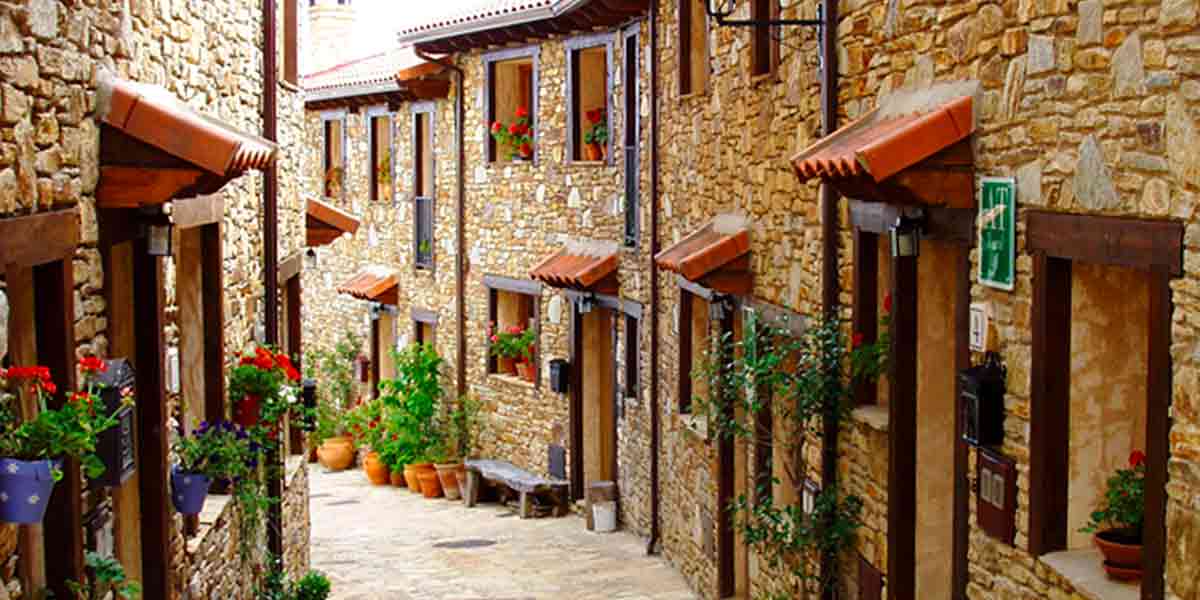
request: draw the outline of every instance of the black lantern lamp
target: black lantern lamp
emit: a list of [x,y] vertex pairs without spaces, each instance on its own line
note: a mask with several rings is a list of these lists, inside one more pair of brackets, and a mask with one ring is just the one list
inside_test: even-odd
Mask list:
[[143,233],[146,237],[147,247],[147,254],[151,256],[164,257],[171,256],[173,252],[173,227],[170,215],[172,207],[170,202],[159,207],[145,207],[141,209],[139,220]]
[[304,379],[302,383],[302,401],[308,415],[303,426],[305,431],[311,432],[316,430],[317,420],[315,413],[317,406],[317,381],[313,379]]
[[596,305],[596,298],[594,293],[589,293],[578,298],[577,303],[578,312],[581,314],[586,314],[592,312]]
[[923,219],[919,217],[912,217],[905,215],[901,215],[889,230],[891,256],[898,258],[915,257],[919,256],[919,245]]
[[999,355],[994,352],[988,352],[983,364],[970,367],[959,373],[960,407],[963,417],[963,428],[962,437],[966,442],[975,446],[997,446],[1003,443],[1005,414],[1004,399],[1006,391],[1006,368],[1001,365]]
[[123,392],[134,387],[136,382],[133,368],[125,358],[106,361],[107,369],[96,377],[95,383],[99,389],[99,396],[105,408],[110,414],[114,414],[119,424],[99,434],[97,441],[97,454],[105,465],[105,473],[92,481],[96,484],[109,487],[118,487],[125,483],[136,470],[136,454],[134,446],[134,408],[123,403]]
[[[719,26],[748,26],[752,27],[797,26],[815,27],[819,29],[825,25],[823,14],[823,5],[818,7],[818,19],[734,19],[730,18],[737,9],[742,0],[706,0],[705,8],[707,15],[715,20]],[[749,3],[756,0],[743,0]],[[768,0],[777,3],[781,0]]]

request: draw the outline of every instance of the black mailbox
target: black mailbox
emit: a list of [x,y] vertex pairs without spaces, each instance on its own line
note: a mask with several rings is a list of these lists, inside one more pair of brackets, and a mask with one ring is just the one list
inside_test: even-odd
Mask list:
[[552,359],[549,364],[550,370],[550,387],[553,392],[565,394],[569,391],[570,371],[568,362],[563,359]]
[[964,426],[962,436],[965,441],[976,446],[987,446],[1002,445],[1004,436],[1004,421],[1005,417],[1004,400],[1006,389],[1006,368],[1001,365],[998,354],[989,351],[983,364],[971,367],[959,373],[960,400]]
[[93,481],[94,484],[110,487],[119,487],[131,477],[136,469],[136,453],[134,445],[134,407],[122,405],[122,390],[134,387],[136,382],[133,369],[125,358],[106,361],[107,370],[96,377],[95,381],[102,404],[110,414],[114,412],[118,422],[116,426],[101,433],[97,439],[97,454],[103,462],[106,468],[105,472]]
[[317,406],[317,395],[316,397],[317,383],[315,379],[305,379],[302,384],[302,393],[303,405],[307,410],[308,413],[304,421],[303,430],[311,432],[316,430],[317,420],[315,413]]

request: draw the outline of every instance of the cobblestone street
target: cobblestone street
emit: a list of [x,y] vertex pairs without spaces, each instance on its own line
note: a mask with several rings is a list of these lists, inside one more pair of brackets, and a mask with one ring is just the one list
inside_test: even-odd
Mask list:
[[660,558],[644,556],[644,540],[626,533],[596,534],[587,531],[582,519],[575,516],[521,520],[512,511],[489,502],[467,510],[460,501],[426,500],[404,489],[370,485],[360,469],[331,474],[314,465],[312,476],[312,565],[332,579],[334,600],[430,600],[623,599],[692,600],[697,597],[688,590],[682,577]]

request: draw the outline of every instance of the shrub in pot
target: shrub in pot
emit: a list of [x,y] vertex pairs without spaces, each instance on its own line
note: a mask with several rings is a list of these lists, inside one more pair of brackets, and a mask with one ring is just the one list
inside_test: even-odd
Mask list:
[[117,560],[90,551],[85,554],[85,561],[89,577],[87,582],[66,581],[66,585],[76,600],[99,600],[110,598],[117,600],[137,600],[141,594],[141,587],[137,582],[129,580],[122,564]]
[[173,451],[179,462],[172,468],[171,487],[171,497],[177,511],[185,515],[196,515],[202,511],[210,487],[215,481],[228,482],[247,475],[254,460],[253,445],[246,430],[239,425],[228,422],[203,422],[189,435],[181,434],[173,445]]
[[1144,497],[1145,487],[1145,454],[1138,449],[1130,454],[1128,468],[1118,469],[1107,481],[1107,486],[1102,506],[1090,515],[1089,524],[1080,531],[1094,534],[1094,541],[1105,558],[1104,567],[1110,576],[1119,579],[1140,579],[1142,568],[1143,526],[1145,509]]
[[[354,376],[355,360],[362,345],[361,337],[347,331],[332,351],[316,350],[309,352],[305,359],[305,370],[308,377],[321,380],[317,390],[316,428],[309,440],[313,448],[315,457],[320,460],[320,454],[315,451],[324,445],[330,458],[321,462],[329,470],[342,470],[353,464],[355,448],[349,432],[346,416],[353,406],[357,387]],[[332,444],[325,444],[332,439]]]
[[[61,462],[66,456],[78,459],[84,473],[93,479],[105,473],[105,465],[96,454],[96,441],[100,433],[119,424],[114,412],[110,414],[99,397],[98,384],[94,383],[95,376],[107,369],[107,364],[98,358],[86,357],[78,362],[85,379],[84,389],[68,396],[63,392],[60,407],[51,409],[49,403],[59,392],[46,367],[14,367],[0,371],[0,437],[0,521],[24,524],[41,523],[55,482],[62,478]],[[39,409],[36,416],[23,422],[17,416],[15,395],[3,393],[9,386],[27,384],[29,393],[35,396]],[[122,407],[133,403],[131,390],[122,390]]]
[[607,153],[609,133],[607,119],[607,111],[605,107],[601,107],[587,111],[586,116],[591,125],[584,137],[586,160],[595,161],[607,159]]

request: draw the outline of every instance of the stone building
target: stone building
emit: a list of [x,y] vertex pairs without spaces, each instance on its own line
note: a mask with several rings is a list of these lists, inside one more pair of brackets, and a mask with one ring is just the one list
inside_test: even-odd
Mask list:
[[[234,1],[201,3],[153,2],[62,3],[51,0],[21,0],[0,6],[0,83],[3,95],[3,149],[0,159],[0,258],[6,319],[0,324],[7,364],[47,364],[63,390],[74,386],[76,356],[128,358],[136,373],[136,472],[117,487],[85,487],[75,466],[57,487],[43,528],[4,526],[0,532],[6,580],[0,597],[31,597],[45,586],[66,598],[65,580],[83,580],[83,550],[114,554],[149,598],[248,597],[256,577],[229,559],[238,518],[225,498],[213,497],[197,528],[175,513],[167,497],[168,447],[175,423],[188,430],[200,420],[226,418],[224,364],[252,340],[271,341],[277,330],[293,328],[285,311],[268,309],[266,277],[297,263],[305,244],[305,215],[299,192],[304,155],[280,150],[301,145],[303,129],[302,96],[298,91],[301,2],[267,3],[275,14]],[[308,567],[307,472],[303,462],[293,458],[286,473],[282,553],[289,573],[300,573]],[[268,325],[264,319],[279,314],[282,322]],[[274,235],[275,248],[263,248]]]

